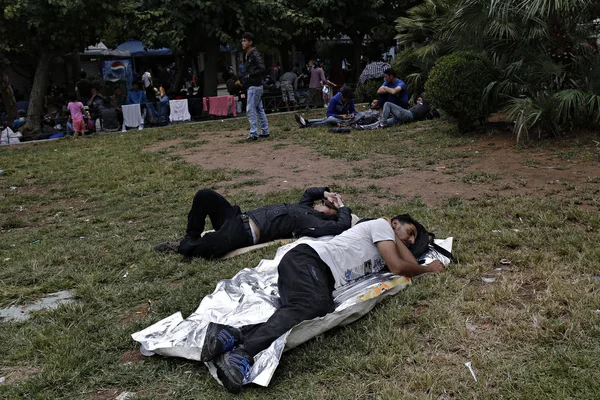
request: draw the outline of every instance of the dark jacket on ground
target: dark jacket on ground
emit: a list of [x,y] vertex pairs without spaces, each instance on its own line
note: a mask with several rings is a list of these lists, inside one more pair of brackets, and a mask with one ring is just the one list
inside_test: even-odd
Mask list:
[[266,72],[266,69],[263,57],[255,47],[245,58],[243,83],[245,88],[253,86],[262,86],[263,78]]
[[329,216],[314,209],[313,203],[324,198],[324,192],[330,189],[326,187],[316,187],[307,189],[302,196],[298,204],[279,204],[267,206],[254,210],[247,211],[247,215],[255,222],[260,231],[260,242],[266,242],[282,238],[303,236],[316,237],[339,234],[351,227],[351,210],[347,207],[339,208],[337,218]]

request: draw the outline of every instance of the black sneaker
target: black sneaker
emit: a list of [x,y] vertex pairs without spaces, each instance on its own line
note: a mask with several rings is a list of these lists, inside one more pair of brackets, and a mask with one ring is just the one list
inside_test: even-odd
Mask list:
[[258,135],[260,139],[261,138],[266,138],[270,137],[270,134],[262,134],[262,133]]
[[201,355],[201,361],[206,362],[211,361],[220,354],[224,353],[233,349],[235,345],[240,344],[242,337],[240,329],[225,325],[210,322],[207,328]]
[[301,128],[305,128],[307,126],[307,122],[306,121],[300,114],[296,113],[295,112],[294,116],[296,120],[299,124]]
[[239,346],[231,351],[221,354],[216,358],[215,363],[218,377],[228,391],[235,394],[240,393],[244,380],[248,378],[250,373],[251,367],[254,362],[253,358],[247,353],[243,347]]
[[179,241],[170,241],[162,242],[160,243],[155,246],[155,251],[159,252],[160,253],[167,253],[171,252],[176,253],[178,252],[181,241],[182,240],[177,240]]
[[258,140],[258,136],[256,135],[248,135],[247,137],[240,140],[240,141],[245,142],[255,141]]

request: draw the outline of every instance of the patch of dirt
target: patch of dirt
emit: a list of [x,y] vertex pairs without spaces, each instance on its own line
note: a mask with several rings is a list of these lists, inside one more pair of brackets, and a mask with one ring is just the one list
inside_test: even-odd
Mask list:
[[20,382],[25,381],[36,375],[41,372],[41,369],[37,367],[21,366],[17,366],[15,367],[4,367],[0,368],[0,376],[3,376],[5,379],[5,384],[12,384]]
[[132,363],[138,363],[143,361],[144,357],[140,352],[140,351],[136,349],[137,350],[129,350],[124,353],[121,358],[121,363],[125,364]]
[[119,321],[124,324],[128,324],[142,319],[146,317],[150,311],[151,307],[150,303],[142,303],[137,306],[134,311],[124,316]]
[[[387,165],[386,161],[393,160],[392,156],[378,155],[368,160],[349,162],[320,155],[307,147],[283,141],[262,140],[252,143],[235,143],[247,131],[223,131],[210,134],[198,134],[198,138],[210,142],[199,147],[181,150],[174,152],[188,162],[209,169],[224,167],[241,170],[258,170],[257,174],[240,176],[231,181],[221,182],[220,189],[224,194],[244,190],[260,193],[281,189],[302,188],[319,185],[367,187],[372,184],[381,190],[369,200],[374,200],[379,204],[393,204],[400,195],[404,199],[419,196],[425,204],[440,204],[449,198],[476,199],[486,195],[506,195],[545,196],[550,193],[572,191],[564,195],[572,195],[574,190],[586,185],[600,185],[587,182],[588,178],[600,176],[597,163],[577,160],[562,160],[547,150],[517,151],[514,137],[506,132],[500,132],[480,138],[470,144],[456,149],[473,153],[473,158],[448,160],[423,170],[407,168],[389,170],[389,175],[381,178],[358,175],[355,170],[375,171],[373,165]],[[190,139],[177,139],[156,144],[145,150],[158,151]],[[252,178],[261,178],[250,185],[234,185]],[[343,175],[345,179],[332,179]],[[582,202],[584,208],[590,206]]]
[[95,392],[88,398],[91,400],[112,400],[116,399],[116,398],[120,392],[120,390],[116,389],[101,389]]

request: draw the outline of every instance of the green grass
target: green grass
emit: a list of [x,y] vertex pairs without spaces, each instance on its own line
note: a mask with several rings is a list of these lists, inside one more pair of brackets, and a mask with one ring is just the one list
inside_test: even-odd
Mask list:
[[[190,202],[197,188],[217,188],[222,182],[236,178],[230,200],[246,209],[270,203],[297,201],[301,190],[275,190],[259,195],[252,188],[263,183],[255,170],[205,169],[187,164],[171,154],[143,152],[144,147],[163,140],[184,139],[193,144],[199,134],[245,129],[246,121],[238,120],[93,137],[85,140],[65,140],[0,150],[3,173],[0,177],[0,306],[29,303],[51,292],[70,289],[77,293],[77,303],[37,314],[26,323],[0,323],[0,376],[10,377],[0,388],[0,398],[91,399],[100,392],[138,392],[138,398],[234,399],[213,381],[203,364],[154,356],[127,365],[122,355],[138,348],[129,335],[179,310],[186,316],[196,309],[202,297],[212,292],[217,282],[274,255],[274,246],[226,261],[183,261],[181,257],[158,255],[151,250],[156,242],[182,235]],[[333,330],[284,355],[269,388],[247,387],[238,398],[365,399],[511,398],[594,399],[600,391],[600,314],[600,283],[593,278],[599,274],[600,245],[600,191],[593,176],[586,187],[574,189],[569,183],[557,184],[553,196],[483,196],[472,201],[452,196],[438,206],[426,206],[416,193],[408,193],[393,206],[378,205],[377,196],[392,197],[374,185],[348,186],[339,175],[335,187],[359,216],[371,217],[409,212],[439,237],[454,236],[456,261],[445,273],[417,280],[413,286],[375,308],[369,315],[349,326]],[[395,158],[389,169],[432,168],[431,160],[459,160],[469,156],[458,146],[477,139],[458,136],[453,126],[442,120],[378,131],[334,136],[323,129],[295,130],[292,115],[270,117],[274,147],[292,143],[311,146],[320,153],[352,162],[378,155]],[[483,171],[472,180],[484,186],[498,178]],[[381,164],[358,171],[366,178],[376,177]],[[510,259],[512,266],[502,271],[494,270],[500,259]],[[479,382],[475,383],[464,363],[471,361]],[[492,285],[481,281],[481,276],[498,278]],[[592,209],[578,207],[584,200]]]

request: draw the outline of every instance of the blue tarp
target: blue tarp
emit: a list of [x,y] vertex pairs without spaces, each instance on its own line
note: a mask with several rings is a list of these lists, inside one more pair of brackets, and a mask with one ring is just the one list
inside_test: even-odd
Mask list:
[[116,50],[126,51],[130,52],[131,56],[151,56],[170,55],[171,51],[167,48],[155,49],[144,49],[144,45],[141,41],[137,40],[130,39],[116,47]]

